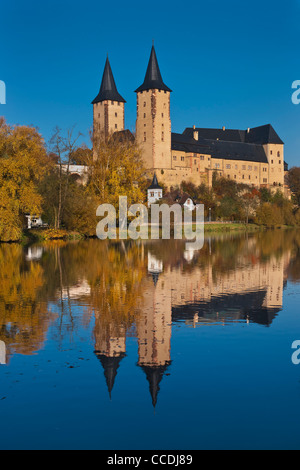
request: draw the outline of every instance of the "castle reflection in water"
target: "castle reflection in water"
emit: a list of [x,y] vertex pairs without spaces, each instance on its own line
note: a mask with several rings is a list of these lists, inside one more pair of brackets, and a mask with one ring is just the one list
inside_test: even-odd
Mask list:
[[[57,338],[69,333],[71,329],[80,329],[83,321],[87,325],[93,325],[94,350],[103,368],[110,397],[118,371],[126,354],[126,339],[130,336],[136,337],[138,342],[138,357],[137,366],[143,370],[148,381],[152,402],[155,408],[163,376],[172,368],[171,345],[172,327],[179,322],[195,327],[213,324],[225,325],[233,322],[256,323],[269,328],[282,307],[284,287],[288,278],[297,281],[293,276],[298,269],[293,268],[298,259],[300,242],[294,232],[279,232],[275,235],[266,233],[251,235],[210,237],[205,242],[204,248],[198,252],[185,250],[185,244],[181,241],[163,241],[143,243],[108,243],[92,240],[86,242],[51,244],[25,250],[20,247],[0,246],[0,364],[6,364],[14,353],[32,354],[43,348],[50,325]],[[78,312],[80,306],[82,315],[74,315],[74,311]],[[63,322],[68,322],[65,331]]]

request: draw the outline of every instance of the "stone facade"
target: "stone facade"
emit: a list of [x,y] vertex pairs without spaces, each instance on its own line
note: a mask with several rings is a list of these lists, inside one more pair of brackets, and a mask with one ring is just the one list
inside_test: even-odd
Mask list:
[[[152,175],[155,171],[159,181],[169,188],[179,186],[184,181],[193,183],[198,186],[203,183],[211,187],[214,172],[223,177],[258,188],[266,187],[275,190],[281,189],[289,196],[289,192],[285,185],[285,174],[287,167],[284,161],[284,144],[271,125],[267,125],[245,130],[216,129],[186,128],[182,134],[171,133],[170,104],[170,98],[171,90],[164,84],[159,68],[153,45],[147,70],[143,84],[136,90],[137,100],[136,139],[141,149],[145,167]],[[125,101],[117,91],[108,60],[107,59],[100,91],[94,102],[94,129],[98,132],[104,132],[107,137],[112,133],[124,130],[124,105]]]

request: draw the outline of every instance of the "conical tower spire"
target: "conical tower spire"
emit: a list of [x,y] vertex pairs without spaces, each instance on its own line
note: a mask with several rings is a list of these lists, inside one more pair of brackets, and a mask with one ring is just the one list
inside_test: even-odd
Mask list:
[[157,402],[158,394],[160,390],[160,383],[167,369],[170,364],[170,362],[168,362],[164,365],[156,366],[142,366],[142,368],[146,375],[147,379],[149,383],[149,390],[151,395],[153,408],[154,407],[155,409]]
[[111,400],[111,394],[114,384],[118,369],[121,361],[126,355],[127,354],[123,353],[118,356],[116,356],[110,357],[103,354],[100,354],[96,352],[96,354],[101,363],[104,370],[104,374],[106,381],[109,394]]
[[143,84],[134,91],[139,92],[151,89],[156,89],[171,92],[172,90],[165,85],[162,79],[157,59],[155,49],[153,44],[152,46],[151,53],[145,77]]
[[112,101],[121,102],[125,103],[126,102],[122,96],[118,93],[114,78],[112,72],[109,60],[107,56],[100,89],[99,93],[95,99],[93,100],[92,104],[98,103],[107,100]]

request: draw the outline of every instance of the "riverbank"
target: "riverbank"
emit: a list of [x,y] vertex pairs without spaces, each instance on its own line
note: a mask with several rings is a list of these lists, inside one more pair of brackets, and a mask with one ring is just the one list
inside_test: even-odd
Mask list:
[[[33,229],[24,231],[21,240],[0,242],[1,243],[20,243],[24,245],[31,243],[48,241],[53,240],[82,240],[90,238],[96,238],[96,236],[87,236],[78,232],[72,231],[68,231],[64,229],[54,229],[50,228],[48,229]],[[299,228],[296,226],[279,225],[274,227],[269,227],[261,225],[253,224],[222,222],[208,222],[204,224],[204,229],[205,233],[244,232],[252,232],[263,231],[269,229],[292,229]],[[151,237],[151,227],[149,227],[149,240]],[[159,232],[159,237],[162,238],[161,226]],[[192,230],[196,231],[196,226],[194,223]],[[171,239],[173,235],[173,229],[171,225]],[[124,231],[122,239],[126,239],[126,235]],[[119,232],[117,227],[117,239],[119,239]],[[184,239],[184,232],[183,237]]]

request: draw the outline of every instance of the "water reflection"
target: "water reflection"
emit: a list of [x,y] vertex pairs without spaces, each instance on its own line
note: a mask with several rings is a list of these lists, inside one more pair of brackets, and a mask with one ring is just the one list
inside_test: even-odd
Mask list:
[[254,323],[270,327],[282,308],[283,289],[288,278],[295,282],[299,281],[300,236],[290,231],[269,232],[250,235],[209,237],[201,251],[185,250],[185,243],[174,241],[139,243],[108,243],[95,240],[70,243],[58,242],[34,246],[24,249],[17,245],[0,245],[0,364],[6,364],[11,356],[17,353],[27,355],[36,353],[44,347],[48,332],[51,325],[51,338],[59,344],[68,337],[73,337],[84,328],[92,331],[94,353],[101,363],[110,397],[116,380],[117,373],[126,355],[126,344],[128,336],[137,338],[138,348],[137,368],[142,369],[149,384],[152,403],[155,408],[163,376],[172,369],[171,346],[172,328],[181,322],[194,327],[205,325],[225,325],[235,322]]

